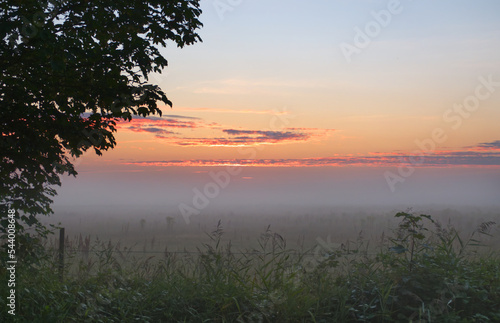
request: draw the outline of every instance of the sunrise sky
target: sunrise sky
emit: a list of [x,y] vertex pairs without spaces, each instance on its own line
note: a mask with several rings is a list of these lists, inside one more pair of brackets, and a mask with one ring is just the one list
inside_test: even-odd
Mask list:
[[[412,202],[414,196],[430,203],[453,203],[452,197],[464,197],[479,192],[469,203],[497,203],[500,186],[500,21],[500,1],[324,1],[202,0],[202,43],[180,49],[169,47],[163,49],[170,65],[163,73],[151,77],[150,82],[160,85],[174,104],[173,108],[163,107],[163,117],[138,118],[120,124],[116,136],[118,147],[99,158],[90,153],[77,161],[78,179],[64,179],[58,202],[77,203],[83,194],[100,202],[118,203],[136,201],[192,205],[193,190],[213,181],[210,171],[223,171],[226,165],[243,166],[244,170],[231,177],[233,188],[221,187],[217,197],[243,200],[275,193],[280,204],[303,198],[313,203],[342,202],[350,195],[352,204],[358,200],[376,203],[384,195],[387,201]],[[137,191],[149,192],[137,199]]]

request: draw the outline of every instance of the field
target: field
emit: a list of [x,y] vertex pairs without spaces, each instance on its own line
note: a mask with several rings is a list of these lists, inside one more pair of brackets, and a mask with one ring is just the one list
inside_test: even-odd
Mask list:
[[[188,224],[175,215],[155,210],[147,214],[143,211],[107,209],[93,210],[63,209],[50,218],[51,222],[60,221],[67,231],[65,257],[64,279],[60,280],[57,262],[58,234],[44,241],[46,254],[30,266],[20,267],[17,289],[20,302],[18,320],[29,322],[367,322],[493,322],[500,320],[500,285],[499,234],[500,212],[495,209],[463,208],[459,210],[427,207],[411,210],[353,207],[282,210],[278,208],[265,210],[249,207],[239,213],[216,211],[198,216]],[[6,317],[5,307],[2,303],[2,317]]]
[[[65,227],[68,240],[72,242],[79,240],[80,236],[119,243],[124,247],[133,247],[135,251],[163,252],[166,248],[170,251],[196,251],[200,244],[210,241],[207,234],[213,231],[220,220],[225,231],[222,241],[226,243],[230,241],[235,249],[245,249],[256,247],[257,238],[268,228],[284,237],[289,248],[307,250],[318,244],[318,240],[330,241],[339,244],[358,239],[360,235],[365,239],[376,243],[383,234],[388,234],[397,227],[398,221],[393,217],[397,212],[406,211],[407,207],[356,207],[352,206],[315,208],[307,207],[263,207],[247,206],[233,211],[221,210],[211,210],[192,217],[188,225],[177,212],[166,212],[161,208],[150,208],[146,213],[142,208],[122,209],[99,207],[92,208],[86,207],[78,208],[72,207],[56,209],[56,214],[46,219],[50,223]],[[459,210],[451,208],[439,208],[430,206],[412,208],[414,213],[429,214],[445,225],[451,221],[455,228],[464,234],[470,234],[481,222],[492,221],[500,223],[500,211],[496,208],[485,208],[463,207]]]

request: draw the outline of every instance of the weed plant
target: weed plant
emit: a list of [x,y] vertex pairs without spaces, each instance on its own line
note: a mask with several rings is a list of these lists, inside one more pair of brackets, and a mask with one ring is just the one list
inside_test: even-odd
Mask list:
[[[497,253],[482,247],[481,240],[489,236],[494,223],[485,221],[469,236],[464,237],[449,224],[445,226],[433,220],[430,216],[402,212],[395,215],[401,221],[390,237],[384,237],[375,248],[362,238],[347,242],[339,247],[315,256],[314,262],[307,261],[312,251],[288,249],[284,237],[268,228],[258,239],[258,248],[234,252],[231,243],[221,243],[224,232],[220,221],[215,230],[208,234],[210,242],[200,246],[196,254],[165,253],[158,257],[139,257],[131,250],[109,242],[95,241],[83,255],[76,248],[68,249],[64,280],[59,279],[55,258],[49,254],[30,266],[19,266],[16,286],[18,305],[15,318],[7,314],[6,293],[3,288],[0,303],[0,317],[2,322],[14,321],[21,322],[500,322],[500,261]],[[3,265],[2,277],[7,276]]]

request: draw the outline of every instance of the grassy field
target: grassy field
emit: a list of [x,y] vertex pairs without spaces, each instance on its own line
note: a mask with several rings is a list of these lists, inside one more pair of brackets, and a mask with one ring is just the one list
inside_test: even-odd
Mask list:
[[[500,322],[500,269],[498,225],[490,221],[499,218],[495,212],[469,216],[444,209],[432,218],[419,213],[405,212],[386,214],[350,212],[258,216],[252,219],[233,215],[208,215],[188,225],[165,219],[160,224],[161,215],[149,218],[100,218],[104,223],[94,223],[94,231],[89,236],[84,225],[67,236],[64,280],[59,280],[56,256],[52,251],[58,242],[53,238],[45,242],[47,253],[38,263],[19,267],[17,292],[19,303],[16,319],[21,322],[343,322]],[[13,319],[7,315],[6,296],[2,291],[1,320]]]
[[[219,220],[223,223],[225,233],[221,240],[225,243],[231,242],[235,249],[257,248],[257,238],[269,227],[285,238],[288,247],[296,249],[309,249],[323,241],[341,245],[349,240],[356,240],[360,235],[375,244],[383,234],[389,234],[399,224],[393,215],[406,208],[368,207],[314,208],[309,207],[243,208],[234,211],[220,210],[209,210],[191,218],[191,222],[187,223],[176,212],[166,212],[160,208],[152,208],[147,212],[140,208],[135,209],[99,208],[63,208],[53,216],[45,219],[54,224],[62,223],[70,242],[78,243],[80,237],[120,243],[122,247],[131,247],[136,251],[163,252],[166,247],[169,251],[189,251],[196,252],[201,243],[207,243],[209,239],[206,233],[214,230]],[[494,208],[490,209],[466,208],[456,209],[448,208],[418,207],[413,212],[432,215],[438,221],[445,224],[452,222],[454,227],[463,234],[469,234],[484,221],[494,221],[500,223],[500,210]],[[57,234],[51,243],[57,246]],[[500,247],[500,237],[495,237]]]

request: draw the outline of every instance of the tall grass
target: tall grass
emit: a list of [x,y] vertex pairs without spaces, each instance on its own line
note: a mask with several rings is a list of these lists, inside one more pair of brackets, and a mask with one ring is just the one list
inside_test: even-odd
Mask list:
[[[95,241],[85,256],[76,247],[69,251],[65,279],[59,282],[55,263],[49,255],[37,265],[20,268],[17,288],[19,304],[15,321],[24,322],[314,322],[500,322],[500,261],[497,253],[481,249],[481,239],[488,237],[494,222],[483,223],[470,236],[463,236],[450,225],[444,226],[428,216],[401,212],[395,216],[401,220],[399,226],[391,236],[383,237],[376,246],[361,237],[320,253],[314,253],[311,261],[311,250],[293,250],[287,247],[285,238],[268,228],[258,239],[257,249],[234,251],[230,243],[223,243],[224,230],[220,221],[215,230],[208,234],[210,242],[200,245],[197,254],[165,253],[155,257],[140,256],[111,242]],[[2,322],[10,320],[5,303],[6,295],[2,292],[0,311]]]

